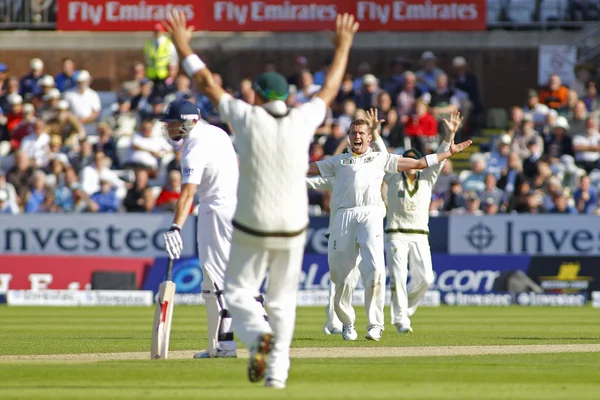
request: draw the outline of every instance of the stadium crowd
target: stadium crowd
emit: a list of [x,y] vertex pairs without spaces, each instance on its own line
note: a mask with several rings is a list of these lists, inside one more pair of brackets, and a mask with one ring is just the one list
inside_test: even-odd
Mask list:
[[[13,71],[0,62],[0,213],[73,212],[159,212],[172,210],[181,190],[180,153],[171,147],[162,135],[162,125],[158,120],[170,101],[182,97],[196,103],[204,119],[231,132],[206,97],[196,92],[190,79],[181,73],[175,56],[169,63],[167,76],[152,75],[143,61],[132,65],[131,79],[123,82],[114,102],[103,101],[107,96],[92,89],[92,78],[86,70],[78,70],[72,59],[64,59],[61,66],[48,66],[40,59],[31,59],[29,71]],[[582,64],[576,69],[577,81],[568,88],[553,74],[546,87],[525,91],[522,104],[511,107],[506,131],[490,137],[489,151],[472,154],[470,170],[454,173],[452,161],[447,161],[437,183],[431,205],[431,215],[518,213],[587,213],[600,215],[598,188],[600,181],[600,134],[598,130],[600,107],[594,68]],[[466,58],[455,57],[449,70],[441,70],[433,52],[425,51],[419,60],[394,59],[387,76],[376,77],[366,61],[346,76],[339,94],[314,138],[309,155],[312,162],[346,150],[346,132],[352,120],[364,117],[366,108],[377,108],[383,120],[382,135],[391,152],[400,153],[414,147],[424,154],[435,152],[439,144],[442,118],[459,109],[465,118],[460,139],[481,136],[486,118],[476,75],[471,74]],[[287,103],[291,108],[305,103],[318,91],[327,71],[329,60],[325,60],[317,70],[310,71],[306,57],[297,57],[295,71],[287,71],[290,93]],[[312,213],[328,212],[329,192],[310,190],[309,195]],[[228,87],[228,92],[252,104],[254,95],[250,79],[243,79],[236,88]],[[275,64],[266,64],[264,70],[276,70]]]

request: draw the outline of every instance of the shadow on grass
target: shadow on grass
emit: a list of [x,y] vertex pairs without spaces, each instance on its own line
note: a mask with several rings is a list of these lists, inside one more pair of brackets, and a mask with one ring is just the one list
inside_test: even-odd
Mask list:
[[572,340],[595,341],[600,341],[600,337],[501,337],[501,339],[512,340],[532,340],[541,341],[562,340]]

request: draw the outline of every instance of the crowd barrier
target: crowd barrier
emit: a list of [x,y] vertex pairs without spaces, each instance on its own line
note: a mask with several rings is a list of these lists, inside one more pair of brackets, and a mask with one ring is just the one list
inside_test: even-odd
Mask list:
[[[569,305],[585,305],[589,298],[593,304],[600,304],[600,295],[591,294],[600,291],[600,226],[585,216],[543,216],[504,215],[481,217],[460,216],[430,218],[430,240],[434,270],[434,281],[427,298],[427,305]],[[0,295],[15,290],[11,303],[44,302],[48,299],[65,297],[67,303],[75,305],[97,305],[110,303],[101,296],[91,300],[91,279],[93,272],[112,271],[135,273],[137,289],[155,295],[165,276],[167,261],[162,234],[171,221],[171,214],[125,214],[79,215],[39,214],[18,216],[0,216]],[[299,305],[324,305],[329,287],[329,273],[327,261],[327,234],[329,218],[313,217],[310,223],[301,273]],[[173,279],[176,284],[180,304],[201,304],[200,291],[202,276],[196,248],[195,221],[191,218],[182,231],[184,246],[183,257],[174,262]],[[507,279],[518,271],[529,278],[541,289],[536,293],[512,293],[507,288]],[[128,297],[114,292],[113,303],[127,302]],[[61,293],[31,294],[22,291],[38,291],[57,290]],[[361,303],[362,287],[359,282],[355,303]],[[389,297],[389,276],[387,281]]]

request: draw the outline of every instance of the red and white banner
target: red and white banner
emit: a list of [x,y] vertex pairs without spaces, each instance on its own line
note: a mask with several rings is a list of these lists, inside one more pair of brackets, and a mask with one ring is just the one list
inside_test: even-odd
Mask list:
[[473,31],[486,29],[486,0],[384,0],[362,1],[338,0],[263,0],[259,1],[251,0],[175,0],[166,3],[162,0],[59,0],[57,30],[82,31],[151,31],[155,23],[161,22],[172,9],[178,9],[184,12],[188,21],[198,30],[209,31],[237,31],[308,32],[332,29],[337,14],[345,12],[355,15],[361,24],[360,31]]

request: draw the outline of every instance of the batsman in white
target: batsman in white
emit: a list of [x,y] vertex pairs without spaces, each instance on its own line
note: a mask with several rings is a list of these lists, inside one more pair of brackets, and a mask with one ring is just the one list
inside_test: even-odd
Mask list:
[[[289,351],[295,324],[297,293],[308,223],[308,200],[305,181],[308,159],[308,149],[313,135],[324,119],[327,108],[337,95],[347,64],[349,52],[358,26],[353,17],[346,14],[337,16],[335,33],[332,38],[336,49],[333,61],[322,88],[310,101],[289,111],[285,103],[288,93],[288,83],[282,75],[272,72],[259,75],[252,84],[257,97],[254,105],[235,99],[214,81],[212,73],[198,56],[194,54],[189,44],[193,28],[187,28],[184,13],[174,10],[165,24],[181,57],[184,70],[194,79],[200,92],[206,95],[218,109],[223,119],[230,124],[235,132],[241,170],[238,191],[238,204],[233,221],[232,249],[225,279],[225,296],[232,315],[235,332],[250,350],[248,373],[249,380],[256,383],[266,377],[266,387],[285,388],[290,364]],[[260,307],[254,297],[269,271],[269,278],[266,299],[269,321],[265,321]]]
[[381,194],[381,187],[385,173],[395,173],[416,169],[420,170],[433,166],[468,147],[472,143],[468,141],[451,146],[449,151],[428,156],[417,160],[386,153],[371,151],[370,144],[373,137],[370,124],[365,120],[356,120],[351,125],[349,132],[350,145],[352,153],[338,155],[309,165],[309,175],[320,175],[326,177],[335,177],[333,184],[333,201],[338,207],[328,244],[328,257],[332,281],[335,283],[335,310],[343,325],[343,340],[357,340],[357,333],[354,327],[355,315],[351,302],[353,290],[353,274],[359,253],[361,257],[359,265],[360,274],[365,288],[365,304],[368,322],[366,339],[380,341],[384,326],[385,275],[383,225],[383,202]]
[[198,108],[193,103],[181,98],[170,103],[163,118],[163,132],[167,140],[182,150],[181,171],[183,177],[181,194],[177,202],[172,225],[169,231],[164,234],[166,249],[171,259],[180,259],[183,246],[180,232],[187,218],[196,192],[199,200],[197,235],[198,252],[203,276],[201,287],[206,306],[208,334],[208,350],[193,356],[197,358],[226,357],[236,357],[236,346],[233,335],[231,320],[223,294],[225,271],[230,253],[232,229],[232,220],[236,205],[236,196],[239,174],[236,154],[231,141],[226,132],[201,120]]
[[[444,165],[444,161],[422,171],[411,169],[400,174],[386,174],[384,179],[388,186],[387,193],[388,204],[387,221],[385,229],[386,237],[386,262],[391,275],[392,297],[391,305],[392,321],[399,333],[412,332],[410,317],[414,314],[419,303],[433,281],[432,261],[428,238],[429,209],[434,185]],[[438,154],[443,153],[450,149],[457,131],[463,121],[458,111],[451,113],[450,120],[443,119],[447,132],[438,149]],[[402,154],[406,158],[418,159],[422,156],[418,151],[411,149]],[[410,265],[411,283],[407,290],[408,265]]]

